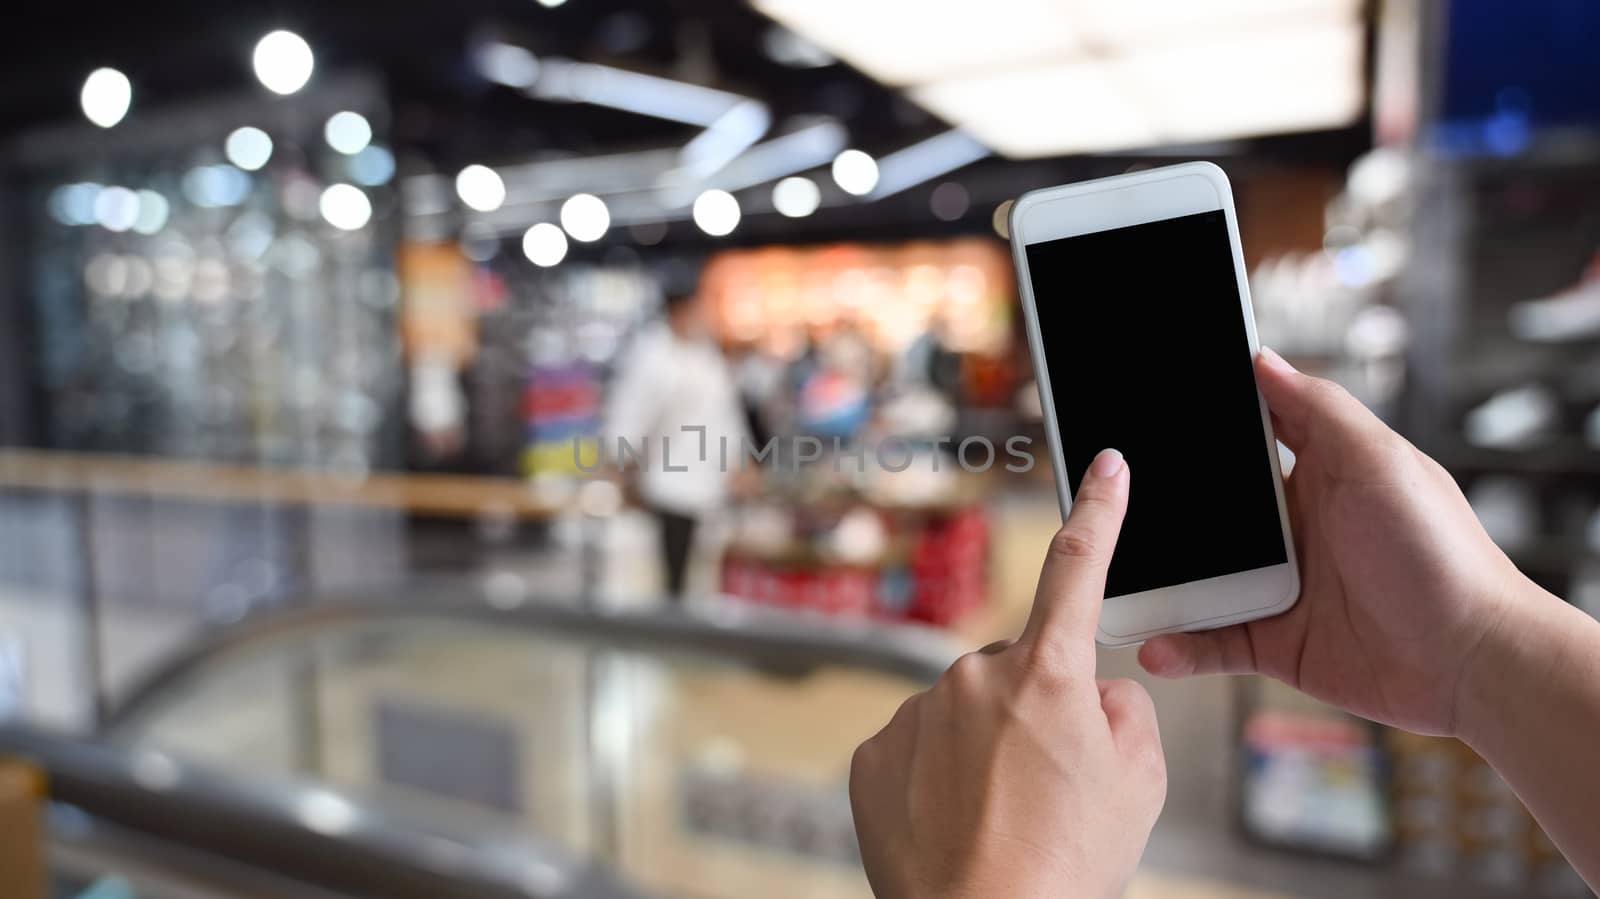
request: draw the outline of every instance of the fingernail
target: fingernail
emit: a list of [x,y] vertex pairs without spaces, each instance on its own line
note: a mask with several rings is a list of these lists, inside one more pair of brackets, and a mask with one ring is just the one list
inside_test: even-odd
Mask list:
[[1259,354],[1263,362],[1270,367],[1281,372],[1292,373],[1297,371],[1290,363],[1272,349],[1268,347],[1261,347]]
[[1096,478],[1110,478],[1119,473],[1124,467],[1124,457],[1117,449],[1104,449],[1096,456],[1089,469],[1089,473]]

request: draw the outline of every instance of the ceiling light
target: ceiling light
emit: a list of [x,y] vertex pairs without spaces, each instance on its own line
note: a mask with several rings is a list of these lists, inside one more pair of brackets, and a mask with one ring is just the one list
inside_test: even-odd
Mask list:
[[543,267],[551,267],[560,263],[566,255],[568,250],[567,238],[561,228],[549,223],[539,223],[528,229],[523,236],[522,246],[525,256],[536,265]]
[[878,162],[879,178],[871,193],[872,199],[881,199],[947,174],[991,154],[988,148],[959,130],[951,130],[896,151]]
[[967,0],[755,0],[754,5],[762,12],[878,80],[896,87],[983,71],[1002,60],[1017,64],[1059,59],[1080,51],[1081,30],[1071,11],[1075,4],[1061,0],[987,0],[978,4]]
[[324,135],[329,146],[338,152],[347,155],[354,155],[366,148],[371,141],[373,134],[370,124],[364,116],[352,111],[341,111],[330,117],[325,124]]
[[600,198],[588,193],[580,193],[568,199],[560,208],[560,221],[567,234],[576,240],[583,242],[593,242],[602,238],[608,230],[610,223],[610,215],[607,206]]
[[1165,142],[1191,142],[1344,126],[1358,118],[1365,103],[1362,72],[1365,37],[1361,24],[1353,24],[1248,35],[1204,45],[1173,46],[1130,54],[1115,65],[1118,78],[1149,112]]
[[[1148,146],[1159,141],[1159,133],[1145,111],[1125,92],[1105,63],[1081,62],[1042,68],[1031,68],[983,78],[955,79],[914,89],[910,95],[918,103],[947,120],[959,122],[969,133],[1004,155],[1022,158]],[[1229,97],[1224,102],[1235,102],[1241,98]]]
[[567,0],[536,0],[540,5],[546,8],[555,8],[563,5]]
[[717,238],[731,233],[738,226],[741,216],[741,211],[737,199],[731,194],[722,190],[712,189],[701,193],[694,202],[692,209],[693,219],[698,227],[707,234]]
[[1343,126],[1355,120],[1364,104],[1364,4],[1357,0],[1166,0],[984,0],[752,0],[758,9],[878,80],[903,89],[912,99],[996,150],[1012,156],[1041,156],[1135,148]]
[[709,128],[741,102],[756,102],[745,96],[689,82],[598,64],[553,58],[542,61],[539,79],[531,88],[533,96],[559,102],[582,102]]
[[711,179],[711,183],[724,190],[740,190],[828,163],[846,147],[848,136],[842,125],[831,119],[823,119],[752,147],[728,164]]
[[761,139],[771,126],[771,114],[766,104],[753,100],[741,100],[683,147],[680,156],[681,164],[693,178],[703,179],[718,171]]
[[253,55],[253,67],[258,80],[272,92],[282,95],[292,94],[304,87],[309,80],[314,68],[314,57],[310,47],[303,38],[291,31],[278,30],[265,35],[256,45]]
[[488,80],[513,88],[524,89],[532,85],[539,75],[539,62],[532,52],[522,47],[497,41],[489,41],[478,47],[474,53],[474,62],[480,74]]
[[853,195],[863,196],[871,192],[879,181],[879,170],[876,161],[862,150],[848,149],[839,154],[832,163],[832,176],[840,188]]
[[1100,44],[1148,43],[1204,45],[1215,39],[1246,33],[1263,35],[1272,30],[1314,27],[1322,24],[1357,21],[1362,5],[1361,0],[1210,0],[1202,4],[1187,0],[1124,0],[1114,3],[1080,0],[1075,5],[1074,16],[1086,33]]
[[353,185],[340,183],[332,185],[325,189],[320,197],[319,208],[322,216],[328,223],[341,230],[351,231],[358,230],[366,225],[371,218],[372,210],[371,204],[365,193]]
[[455,185],[458,196],[468,207],[481,212],[491,212],[499,208],[504,202],[506,193],[504,182],[496,172],[486,166],[474,164],[463,168],[457,175]]
[[109,128],[120,122],[125,116],[131,106],[131,83],[125,74],[113,68],[95,69],[86,79],[80,93],[80,102],[85,116],[94,124],[103,128]]
[[237,129],[230,133],[224,142],[224,152],[229,162],[246,171],[256,171],[263,167],[270,159],[273,149],[273,143],[269,135],[261,129],[249,126],[245,126]]
[[792,176],[783,179],[774,187],[772,197],[773,205],[780,214],[792,218],[800,218],[811,215],[820,206],[821,198],[820,190],[814,181],[804,177]]

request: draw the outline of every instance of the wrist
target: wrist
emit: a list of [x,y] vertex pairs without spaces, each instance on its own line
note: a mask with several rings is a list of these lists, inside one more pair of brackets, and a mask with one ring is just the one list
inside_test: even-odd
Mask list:
[[1564,654],[1564,643],[1571,628],[1566,616],[1576,610],[1518,573],[1517,583],[1500,598],[1494,616],[1479,640],[1468,652],[1457,690],[1454,735],[1485,757],[1492,751],[1509,727],[1508,703],[1526,702],[1529,685],[1543,682],[1556,660]]

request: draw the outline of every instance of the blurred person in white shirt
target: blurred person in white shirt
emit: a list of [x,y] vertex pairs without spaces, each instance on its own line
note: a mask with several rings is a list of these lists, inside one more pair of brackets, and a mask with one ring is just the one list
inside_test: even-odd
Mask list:
[[692,293],[669,293],[664,300],[664,321],[649,325],[624,352],[607,401],[601,435],[603,451],[626,479],[634,497],[657,519],[666,592],[670,600],[682,602],[694,541],[704,522],[727,506],[733,483],[745,467],[748,432],[731,370],[707,332],[703,303]]

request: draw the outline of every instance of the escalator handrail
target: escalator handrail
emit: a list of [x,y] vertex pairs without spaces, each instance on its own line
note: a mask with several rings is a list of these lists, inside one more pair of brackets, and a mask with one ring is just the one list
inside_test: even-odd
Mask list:
[[929,629],[854,623],[723,603],[712,613],[668,609],[656,611],[623,611],[580,606],[575,603],[528,599],[513,606],[495,599],[484,586],[464,587],[458,579],[434,586],[427,583],[374,596],[351,593],[311,598],[253,615],[204,636],[154,665],[111,702],[100,731],[112,737],[136,723],[199,673],[231,655],[274,643],[348,627],[417,621],[472,624],[495,630],[591,640],[608,649],[685,653],[765,667],[839,667],[891,675],[930,685],[960,653],[952,640]]
[[80,809],[91,819],[348,895],[376,899],[574,899],[578,897],[638,897],[601,868],[576,862],[549,845],[522,837],[513,841],[482,833],[443,833],[319,787],[288,780],[247,779],[195,765],[152,750],[124,747],[17,725],[0,725],[0,753],[26,758],[45,770],[51,801]]

